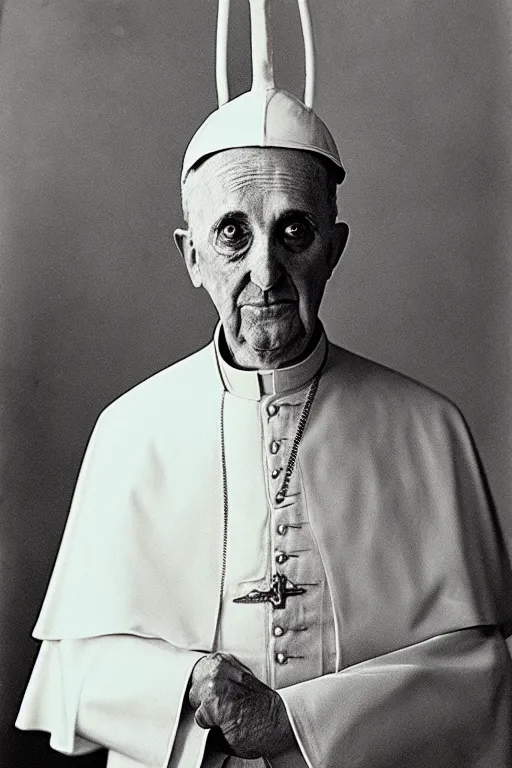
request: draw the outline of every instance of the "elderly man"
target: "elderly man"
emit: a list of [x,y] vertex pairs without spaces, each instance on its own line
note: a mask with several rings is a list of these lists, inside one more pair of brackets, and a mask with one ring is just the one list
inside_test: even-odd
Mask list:
[[[110,766],[277,766],[393,768],[504,768],[512,764],[512,666],[505,642],[511,619],[509,567],[475,453],[462,417],[447,400],[409,379],[330,344],[317,317],[325,286],[345,247],[349,228],[336,220],[336,185],[344,175],[327,133],[311,110],[273,87],[267,49],[262,68],[264,83],[241,98],[244,116],[264,106],[265,137],[257,143],[249,128],[233,127],[234,101],[219,109],[191,144],[183,170],[183,205],[188,227],[174,235],[194,286],[206,288],[221,318],[212,344],[138,386],[108,407],[99,419],[86,454],[57,564],[35,634],[44,641],[18,720],[19,727],[49,730],[54,748],[74,755],[107,746]],[[252,0],[254,30],[265,28],[264,3]]]

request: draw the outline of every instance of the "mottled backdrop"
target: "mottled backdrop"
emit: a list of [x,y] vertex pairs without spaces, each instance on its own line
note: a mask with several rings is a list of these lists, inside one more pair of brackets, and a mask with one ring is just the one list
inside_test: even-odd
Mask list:
[[[50,757],[40,738],[14,734],[12,724],[37,646],[29,638],[57,549],[81,456],[97,413],[118,394],[209,340],[215,316],[206,297],[192,289],[172,242],[172,230],[181,220],[178,191],[179,164],[189,136],[215,104],[213,74],[215,1],[208,0],[7,0],[2,11],[0,56],[0,328],[1,633],[0,766],[8,768],[69,765],[69,760]],[[337,138],[348,173],[340,198],[340,210],[353,229],[349,247],[327,294],[323,316],[332,339],[420,379],[452,397],[464,411],[475,434],[508,537],[512,541],[512,472],[509,459],[512,427],[512,289],[510,205],[511,177],[511,5],[505,0],[314,0],[314,18],[319,48],[317,109]],[[296,6],[292,0],[274,0],[279,84],[300,94],[303,63]],[[236,92],[249,85],[247,10],[243,0],[234,0],[231,72]]]

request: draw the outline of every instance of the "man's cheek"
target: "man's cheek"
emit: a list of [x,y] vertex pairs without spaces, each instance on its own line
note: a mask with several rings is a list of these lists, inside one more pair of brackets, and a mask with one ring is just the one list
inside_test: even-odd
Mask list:
[[316,306],[318,302],[318,298],[321,294],[320,288],[323,288],[324,283],[322,274],[317,271],[312,270],[306,272],[297,279],[296,286],[299,296],[299,304],[301,308],[301,312]]

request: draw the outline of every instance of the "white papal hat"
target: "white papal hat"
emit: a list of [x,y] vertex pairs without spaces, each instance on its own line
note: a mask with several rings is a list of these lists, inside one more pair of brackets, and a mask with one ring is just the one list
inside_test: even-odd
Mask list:
[[227,71],[227,49],[230,0],[219,0],[217,32],[216,77],[219,108],[207,118],[194,135],[185,153],[182,172],[183,183],[190,170],[208,156],[220,151],[241,147],[273,147],[305,150],[322,156],[332,163],[338,183],[342,182],[345,174],[335,142],[328,128],[313,110],[315,71],[315,54],[310,11],[307,0],[298,0],[305,50],[305,81],[304,102],[284,90],[276,88],[274,77],[271,34],[270,36],[270,5],[273,0],[249,0],[251,15],[252,81],[251,90],[230,101]]

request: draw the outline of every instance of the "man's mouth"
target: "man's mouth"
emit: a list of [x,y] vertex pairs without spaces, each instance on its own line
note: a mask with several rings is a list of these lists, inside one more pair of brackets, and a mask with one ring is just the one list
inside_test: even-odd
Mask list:
[[281,299],[265,302],[252,302],[244,303],[240,308],[249,307],[259,309],[269,309],[282,307],[297,303],[292,299]]
[[258,318],[263,322],[290,316],[296,313],[296,303],[289,301],[283,301],[281,302],[275,302],[267,304],[246,304],[241,307],[241,312],[249,317],[252,315],[254,319]]

